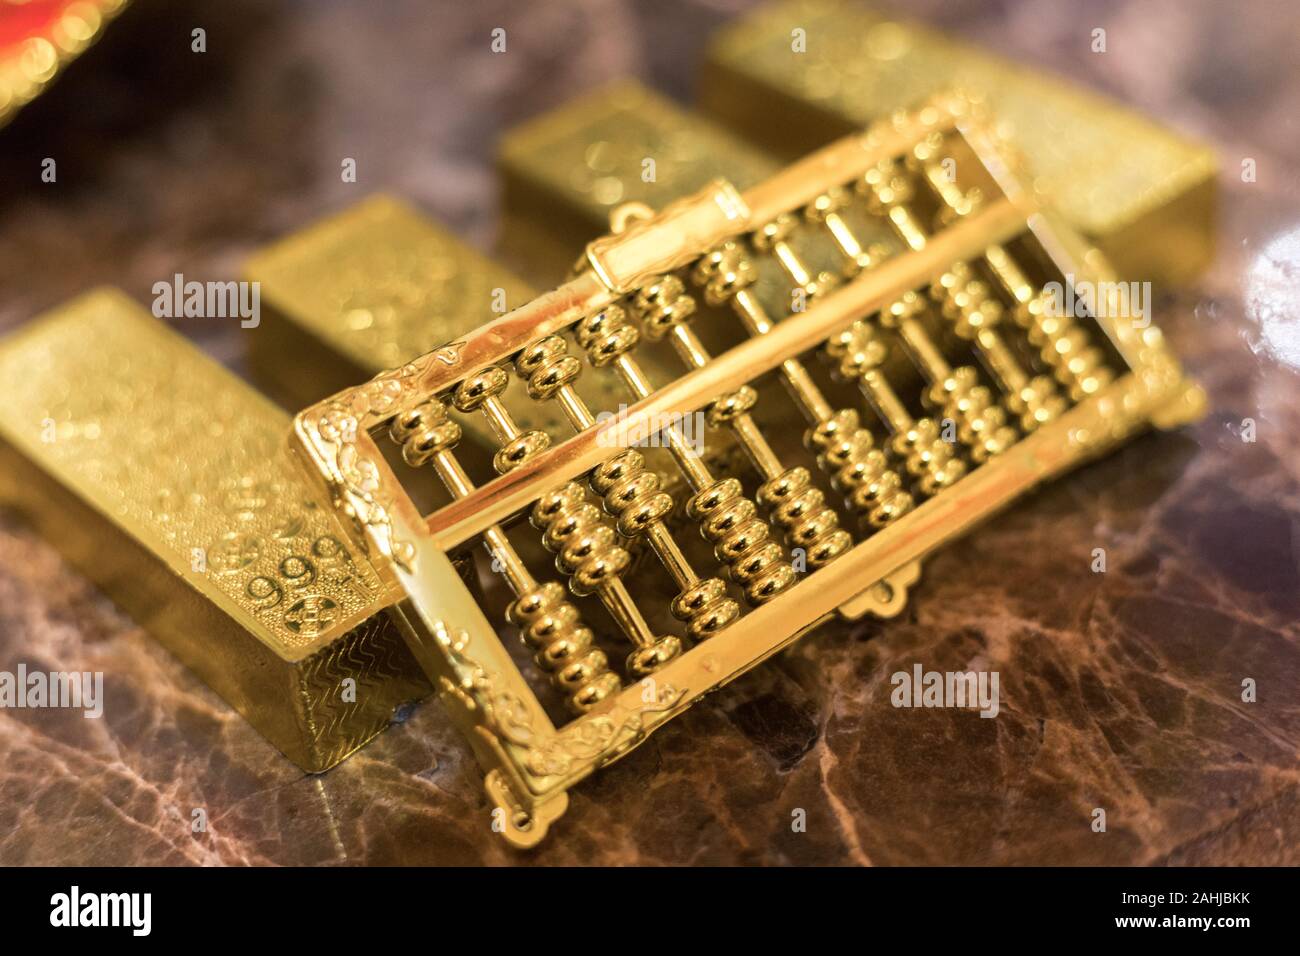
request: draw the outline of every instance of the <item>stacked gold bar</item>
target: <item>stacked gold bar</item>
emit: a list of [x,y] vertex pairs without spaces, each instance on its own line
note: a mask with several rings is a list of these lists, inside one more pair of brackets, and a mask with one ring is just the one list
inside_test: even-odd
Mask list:
[[[276,400],[295,408],[445,344],[533,297],[535,290],[399,200],[380,194],[308,227],[255,254],[244,269],[248,280],[260,283],[264,314],[260,326],[251,333],[250,365],[257,380]],[[480,430],[470,430],[475,442],[488,444],[491,435]]]
[[253,370],[268,391],[294,406],[314,401],[346,385],[434,349],[531,299],[537,291],[395,197],[377,194],[257,252],[244,268],[248,279],[262,284],[263,317],[252,338],[250,358]]
[[1125,278],[1177,284],[1203,271],[1213,253],[1217,160],[1210,149],[1153,122],[1118,103],[1049,74],[988,53],[919,24],[894,18],[849,0],[794,0],[768,5],[725,29],[712,44],[702,89],[702,108],[783,158],[791,158],[953,85],[981,91],[1028,164],[1027,175],[1036,190],[1104,253]]
[[316,772],[334,765],[386,727],[397,707],[430,692],[386,610],[392,602],[376,573],[317,502],[283,444],[289,417],[117,291],[103,290],[84,295],[4,340],[0,347],[0,381],[17,384],[0,407],[0,491],[76,564],[300,767]]

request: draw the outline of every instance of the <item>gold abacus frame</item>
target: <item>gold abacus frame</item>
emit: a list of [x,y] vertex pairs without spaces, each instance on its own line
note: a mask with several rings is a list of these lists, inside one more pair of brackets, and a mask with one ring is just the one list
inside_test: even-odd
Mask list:
[[[705,694],[739,676],[834,614],[897,613],[924,556],[1042,482],[1101,452],[1148,425],[1169,428],[1199,416],[1204,398],[1165,347],[1158,329],[1111,313],[1095,318],[1128,371],[828,564],[661,667],[649,680],[631,683],[589,712],[559,727],[553,724],[449,558],[490,527],[518,514],[555,486],[588,473],[611,455],[616,428],[636,432],[670,416],[688,414],[824,342],[854,321],[935,280],[951,263],[976,259],[991,247],[1029,233],[1060,275],[1096,282],[1114,281],[1099,257],[1021,188],[1011,161],[964,97],[945,93],[918,110],[831,144],[743,194],[723,180],[589,246],[574,279],[461,339],[298,413],[293,424],[297,448],[328,485],[336,507],[414,619],[405,621],[409,643],[469,739],[487,773],[488,794],[504,812],[498,827],[514,846],[533,846],[567,806],[567,788],[624,753]],[[909,150],[935,130],[963,138],[1003,194],[931,237],[921,248],[884,261],[821,297],[799,316],[783,321],[635,402],[623,419],[587,428],[427,516],[422,516],[385,461],[372,433],[433,396],[444,395],[476,370],[507,362],[531,343],[563,330],[736,237],[752,232]]]

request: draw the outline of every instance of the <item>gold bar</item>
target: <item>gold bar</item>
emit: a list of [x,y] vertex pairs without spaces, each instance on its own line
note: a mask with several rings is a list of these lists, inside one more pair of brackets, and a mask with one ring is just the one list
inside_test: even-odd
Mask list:
[[503,254],[532,265],[530,272],[547,285],[554,285],[573,264],[578,250],[591,240],[610,232],[610,213],[623,203],[643,203],[658,211],[680,197],[703,189],[721,177],[743,190],[775,171],[775,162],[724,129],[693,115],[633,81],[623,81],[563,106],[508,132],[501,143],[498,162],[504,190]]
[[1157,123],[1116,102],[1040,70],[1024,67],[923,26],[840,0],[795,0],[768,5],[723,30],[711,45],[701,94],[703,110],[783,158],[796,156],[947,87],[961,86],[984,92],[992,110],[1026,159],[1033,186],[1102,251],[1126,278],[1172,284],[1189,280],[1205,268],[1213,254],[1217,161],[1210,148]]
[[[395,198],[379,194],[293,234],[253,255],[245,269],[245,277],[261,285],[262,320],[251,334],[249,360],[255,380],[269,395],[288,407],[299,408],[442,346],[535,297],[535,289]],[[510,409],[530,426],[564,433],[566,425],[555,416],[540,418],[537,409],[510,399]],[[495,447],[495,440],[480,422],[466,422],[467,436],[480,447]]]
[[117,291],[106,287],[71,301],[0,342],[0,379],[8,387],[0,412],[0,498],[19,507],[51,542],[302,769],[316,773],[336,764],[388,726],[395,708],[432,691],[385,608],[392,603],[371,566],[313,497],[283,441],[290,417]]

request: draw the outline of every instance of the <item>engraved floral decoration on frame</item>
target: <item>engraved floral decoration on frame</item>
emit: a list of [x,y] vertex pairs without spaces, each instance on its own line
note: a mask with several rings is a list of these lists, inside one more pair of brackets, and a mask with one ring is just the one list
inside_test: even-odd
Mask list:
[[393,521],[394,494],[385,488],[380,464],[361,450],[356,440],[363,420],[391,416],[401,410],[404,399],[417,394],[417,381],[430,360],[427,355],[399,368],[383,373],[362,386],[342,394],[324,404],[315,422],[318,452],[329,468],[340,511],[353,521],[364,542],[369,534],[381,553],[409,574],[413,569],[415,549],[411,542],[397,536]]
[[524,767],[535,777],[565,776],[580,767],[598,768],[622,754],[646,737],[645,717],[675,709],[686,697],[686,690],[666,683],[656,688],[652,698],[633,708],[617,704],[607,711],[577,719],[555,734],[543,737],[535,728],[535,716],[529,704],[502,685],[498,678],[467,653],[468,636],[463,630],[454,635],[441,620],[435,626],[435,636],[454,672],[454,679],[443,677],[440,682],[447,699],[478,718],[479,726],[502,741],[524,750]]

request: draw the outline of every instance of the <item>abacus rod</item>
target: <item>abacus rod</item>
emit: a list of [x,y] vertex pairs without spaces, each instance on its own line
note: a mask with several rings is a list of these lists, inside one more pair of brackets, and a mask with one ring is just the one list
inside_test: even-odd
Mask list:
[[[668,440],[669,451],[693,489],[697,492],[713,482],[713,478],[706,464],[702,461],[678,426],[670,423],[663,431]],[[640,400],[647,398],[653,390],[640,367],[630,356],[622,355],[616,361],[616,367],[629,390]]]
[[913,424],[914,419],[885,377],[877,369],[870,369],[863,372],[859,379],[859,385],[870,402],[893,432],[904,432]]
[[[535,580],[499,525],[494,525],[484,530],[485,546],[492,558],[499,562],[512,589],[517,595],[536,587]],[[474,491],[474,485],[458,461],[450,451],[440,451],[431,456],[435,470],[454,499],[462,499]]]
[[[726,423],[765,479],[771,479],[781,474],[784,470],[777,456],[748,413],[740,413]],[[708,367],[711,357],[693,330],[681,323],[672,328],[673,341],[685,363],[693,369],[700,370]]]
[[[801,361],[792,357],[781,364],[781,373],[788,388],[813,424],[833,415],[833,410]],[[774,326],[761,304],[749,289],[742,289],[731,297],[733,308],[750,334],[756,336],[768,334]]]

